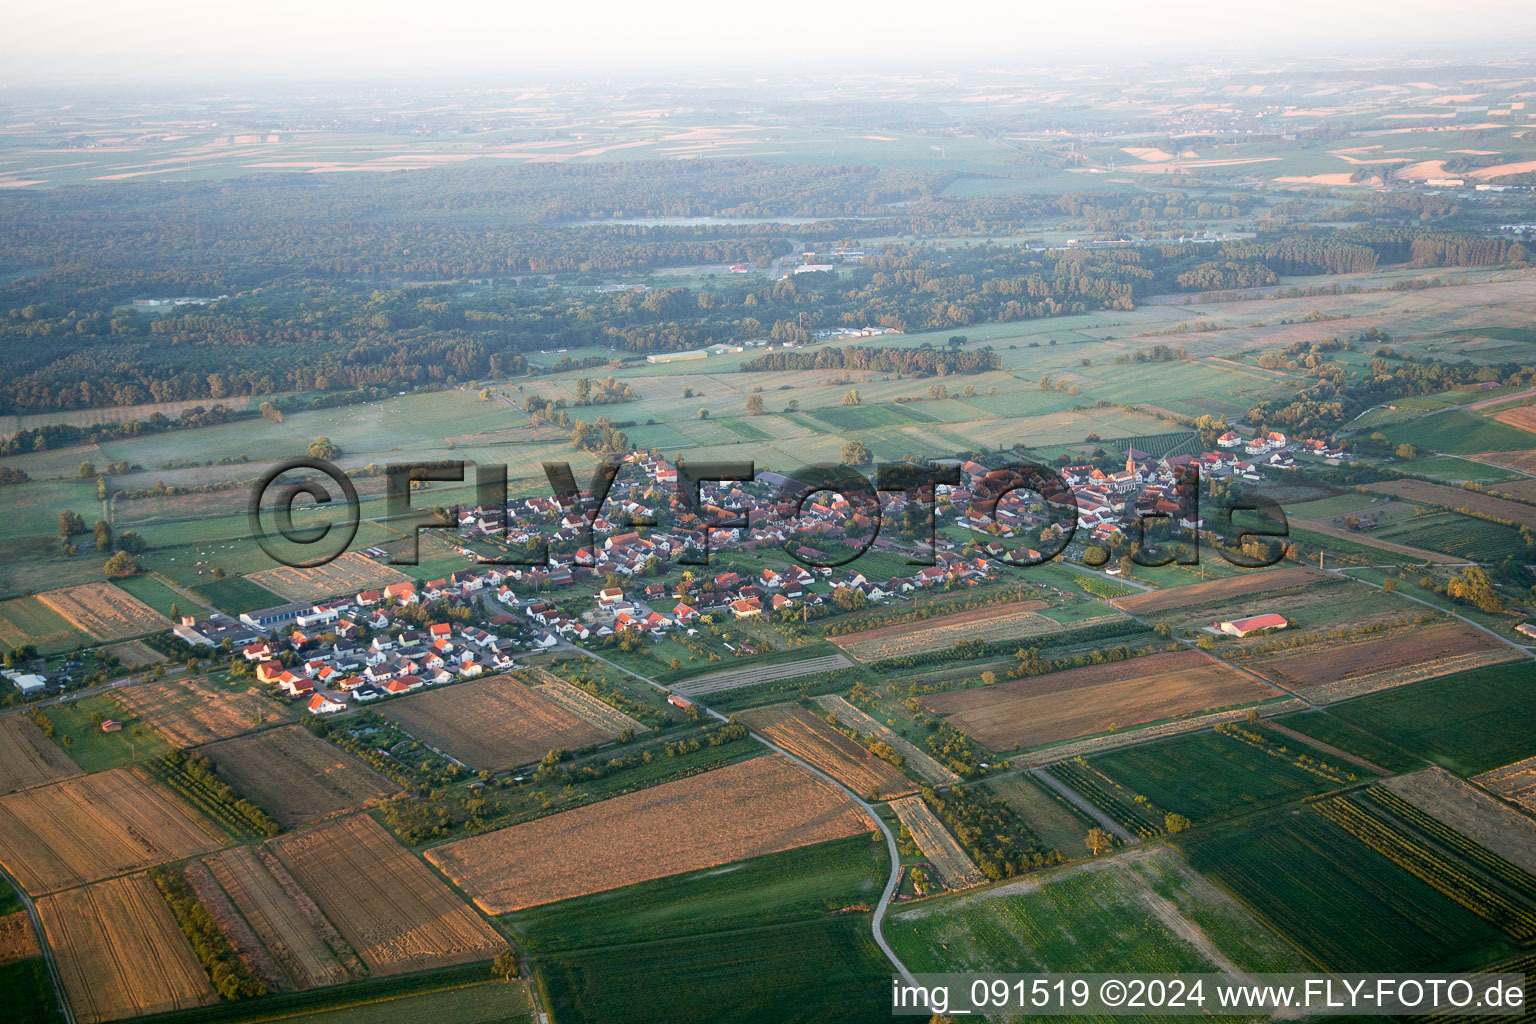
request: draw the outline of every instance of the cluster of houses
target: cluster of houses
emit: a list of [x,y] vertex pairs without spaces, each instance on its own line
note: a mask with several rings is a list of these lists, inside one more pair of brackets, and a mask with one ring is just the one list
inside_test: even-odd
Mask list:
[[[1255,457],[1253,462],[1265,468],[1295,468],[1295,456],[1303,454],[1323,459],[1334,465],[1353,460],[1353,456],[1337,446],[1318,439],[1291,439],[1281,432],[1271,431],[1248,439],[1235,431],[1229,430],[1217,438],[1216,445],[1225,452],[1240,450],[1246,455]],[[1206,453],[1207,456],[1220,453]]]

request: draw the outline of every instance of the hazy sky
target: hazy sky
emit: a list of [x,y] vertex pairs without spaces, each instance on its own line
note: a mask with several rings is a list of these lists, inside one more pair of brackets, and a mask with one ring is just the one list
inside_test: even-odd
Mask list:
[[0,49],[0,79],[11,85],[33,80],[177,79],[215,81],[253,78],[417,78],[464,72],[512,77],[576,72],[747,69],[829,64],[859,69],[900,69],[917,60],[927,67],[1075,62],[1094,55],[1162,60],[1214,58],[1255,52],[1297,56],[1376,53],[1478,46],[1517,52],[1536,39],[1536,2],[1526,0],[1282,0],[1260,4],[1238,0],[960,0],[948,3],[899,0],[536,0],[136,0],[83,0],[41,4],[8,0]]

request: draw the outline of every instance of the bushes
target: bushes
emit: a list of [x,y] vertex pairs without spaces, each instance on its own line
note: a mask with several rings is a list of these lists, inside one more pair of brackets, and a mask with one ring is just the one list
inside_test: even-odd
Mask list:
[[1057,851],[1047,850],[1027,824],[1003,801],[981,789],[948,789],[943,796],[925,785],[922,795],[988,879],[997,880],[1060,862],[1063,858]]
[[173,750],[148,763],[148,768],[153,774],[221,824],[238,834],[251,834],[270,837],[278,834],[280,827],[266,812],[238,794],[232,787],[218,778],[214,763],[204,755],[178,750]]
[[200,963],[222,998],[234,1000],[261,996],[267,993],[266,985],[252,974],[180,871],[167,865],[149,868],[149,873],[164,896]]

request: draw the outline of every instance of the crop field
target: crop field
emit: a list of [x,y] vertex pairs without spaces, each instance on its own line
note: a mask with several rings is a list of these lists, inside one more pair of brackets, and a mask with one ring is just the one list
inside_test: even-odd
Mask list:
[[902,824],[924,855],[943,878],[945,886],[952,890],[968,888],[985,883],[986,878],[929,807],[921,796],[913,795],[891,801],[891,806]]
[[89,643],[92,639],[33,595],[0,601],[0,642],[9,648],[31,645],[44,654],[56,653]]
[[361,963],[350,973],[326,940],[327,932],[338,945],[341,938],[324,919],[313,902],[279,866],[284,881],[280,881],[250,847],[237,847],[209,856],[203,861],[216,881],[255,934],[291,988],[297,990],[340,983],[361,972]]
[[399,787],[348,753],[318,737],[300,725],[292,725],[217,742],[200,751],[215,761],[220,776],[286,827],[349,811],[370,807],[400,791]]
[[841,724],[853,729],[865,737],[874,737],[895,749],[905,760],[907,768],[932,786],[947,786],[959,781],[959,776],[936,761],[928,754],[886,725],[876,720],[840,696],[835,694],[815,697],[814,701],[826,711],[835,715]]
[[1298,691],[1314,702],[1327,703],[1472,669],[1524,658],[1519,651],[1460,621],[1449,621],[1396,631],[1380,636],[1349,643],[1315,643],[1255,659],[1250,666],[1261,675],[1285,687]]
[[1454,487],[1414,480],[1397,480],[1368,484],[1369,490],[1409,500],[1451,509],[1468,508],[1479,515],[1511,522],[1536,529],[1536,507]]
[[1010,970],[1056,972],[1152,972],[1304,970],[1305,960],[1220,889],[1194,873],[1174,849],[1140,846],[1116,856],[974,893],[895,909],[885,922],[885,936],[910,969],[920,972],[996,970],[999,963],[1010,964]]
[[594,728],[602,730],[612,737],[627,730],[636,735],[649,731],[649,727],[602,700],[545,670],[535,668],[522,671],[532,678],[534,691],[553,702]]
[[948,648],[962,640],[987,642],[1017,637],[1021,638],[1051,632],[1059,628],[1056,622],[1035,613],[1048,606],[1044,601],[1026,601],[985,607],[923,620],[859,631],[829,638],[832,643],[861,661],[875,661],[887,658]]
[[813,658],[782,662],[765,666],[731,669],[696,677],[673,685],[671,689],[688,696],[704,696],[746,686],[822,673],[850,666],[852,662],[840,653]]
[[[868,913],[856,908],[876,901],[888,869],[884,844],[863,835],[758,857],[729,866],[662,878],[611,891],[520,911],[503,919],[532,955],[558,1020],[596,1023],[669,1021],[714,1024],[728,1001],[731,1020],[770,1023],[785,1020],[785,1006],[816,1006],[814,1019],[871,1020],[886,1012],[874,994],[888,983],[889,965],[872,942]],[[644,1005],[638,1005],[633,993],[646,990]],[[656,977],[666,977],[665,986],[653,985]]]
[[1305,567],[1284,567],[1247,573],[1229,578],[1113,599],[1108,603],[1122,610],[1139,616],[1219,602],[1292,588],[1298,588],[1317,581],[1333,579],[1329,574]]
[[204,601],[229,615],[236,616],[248,612],[285,603],[282,597],[243,576],[230,576],[224,579],[198,584],[189,588]]
[[869,831],[873,824],[840,791],[777,755],[754,759],[428,850],[426,857],[489,914],[499,914],[670,875]]
[[[1382,786],[1432,819],[1468,837],[1477,844],[1506,859],[1523,870],[1536,876],[1536,822],[1514,810],[1458,777],[1440,768],[1430,768],[1409,775],[1397,776],[1383,781]],[[1388,804],[1389,809],[1417,827],[1422,823],[1414,817],[1405,815]],[[1432,838],[1439,838],[1438,830],[1421,829]]]
[[[1496,928],[1517,944],[1528,945],[1536,936],[1536,909],[1530,901],[1536,893],[1527,883],[1536,883],[1536,879],[1450,830],[1436,838],[1449,839],[1452,846],[1461,845],[1452,856],[1355,801],[1340,796],[1309,805],[1312,811],[1344,830],[1362,844]],[[1466,854],[1485,854],[1478,866],[1500,865],[1510,876],[1502,879],[1520,896],[1488,884],[1484,877],[1460,858]],[[1370,795],[1395,812],[1406,812],[1411,819],[1414,808],[1383,789]],[[1425,815],[1419,820],[1434,828],[1436,819]]]
[[112,875],[205,852],[224,844],[226,838],[194,811],[131,769],[114,770],[67,779],[0,798],[0,860],[30,893],[45,893],[102,879]]
[[208,1005],[217,1001],[217,996],[155,883],[144,873],[78,888],[38,900],[38,908],[72,1008],[82,1024],[88,1024]]
[[1512,949],[1502,932],[1312,811],[1277,809],[1228,829],[1188,834],[1178,840],[1197,869],[1211,876],[1326,969],[1340,971],[1456,970],[1490,962]]
[[1098,823],[1046,787],[1036,782],[1029,771],[997,776],[985,784],[987,789],[1002,800],[1025,821],[1047,847],[1055,849],[1066,859],[1074,859],[1086,855],[1085,839],[1090,829]]
[[1421,758],[1409,753],[1382,739],[1327,713],[1315,712],[1302,712],[1265,720],[1260,729],[1278,726],[1293,731],[1313,743],[1333,748],[1366,760],[1391,772],[1406,772],[1422,767],[1426,762]]
[[183,608],[180,606],[187,604],[186,600],[154,576],[149,574],[142,574],[117,581],[113,585],[130,594],[169,619],[173,604],[179,612],[190,613],[196,609],[192,607]]
[[23,714],[12,714],[0,719],[0,794],[80,774],[81,770],[58,745],[46,737],[32,719]]
[[1486,789],[1509,801],[1521,806],[1536,814],[1536,755],[1477,776],[1473,780]]
[[1131,835],[1141,839],[1151,838],[1164,833],[1167,811],[1151,801],[1146,795],[1137,793],[1121,784],[1101,770],[1079,757],[1052,765],[1044,770],[1046,775],[1081,795]]
[[1276,692],[1200,652],[1186,650],[1069,670],[982,687],[921,696],[919,702],[995,752],[1052,744],[1092,733],[1187,715],[1205,710],[1259,702],[1275,696]]
[[144,668],[163,663],[168,659],[140,640],[131,640],[111,645],[104,649],[105,653],[118,658],[123,667],[130,670]]
[[893,765],[877,756],[805,709],[792,704],[782,704],[737,714],[737,719],[752,730],[765,736],[775,744],[830,775],[856,793],[882,800],[916,791],[916,785]]
[[476,913],[370,817],[356,816],[327,823],[270,841],[279,859],[367,964],[375,977],[490,959],[506,944]]
[[1382,431],[1391,444],[1412,443],[1422,449],[1438,452],[1467,455],[1490,452],[1527,450],[1531,448],[1531,435],[1522,429],[1465,410],[1450,410],[1433,416],[1424,417],[1385,427]]
[[1511,708],[1530,708],[1536,700],[1536,679],[1527,662],[1477,670],[1366,696],[1330,707],[1330,713],[1352,725],[1469,777],[1536,754],[1536,716],[1510,713]]
[[278,594],[286,601],[318,601],[331,596],[353,594],[366,590],[379,589],[391,583],[405,581],[410,578],[397,569],[379,563],[359,552],[349,551],[326,565],[307,569],[279,567],[251,574],[249,578],[266,589]]
[[553,749],[577,750],[609,740],[616,734],[592,725],[513,677],[496,676],[424,691],[389,702],[380,712],[419,739],[477,769],[499,770],[537,760]]
[[1217,730],[1123,749],[1092,758],[1091,764],[1133,792],[1147,796],[1156,805],[1183,814],[1196,824],[1350,785],[1356,774],[1369,776],[1357,765],[1327,763],[1305,752],[1284,749],[1241,726],[1221,726]]
[[241,694],[218,688],[203,677],[186,677],[138,686],[118,688],[111,693],[112,698],[128,715],[137,716],[177,747],[189,747],[231,737],[286,716],[287,712],[282,706],[254,689]]
[[38,594],[37,599],[79,629],[104,642],[120,640],[166,629],[171,625],[166,618],[133,596],[108,583],[91,583]]

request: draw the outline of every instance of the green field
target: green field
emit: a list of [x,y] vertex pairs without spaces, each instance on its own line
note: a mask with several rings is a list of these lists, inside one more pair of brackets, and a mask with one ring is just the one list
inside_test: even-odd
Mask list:
[[71,650],[78,646],[94,644],[93,638],[83,631],[78,629],[35,597],[22,597],[0,602],[0,642],[7,648],[32,644],[40,653],[47,654]]
[[1345,778],[1345,782],[1336,781],[1297,764],[1294,751],[1282,756],[1276,748],[1259,749],[1235,737],[1214,732],[1203,732],[1119,750],[1092,758],[1089,762],[1134,792],[1145,795],[1162,808],[1183,814],[1196,824],[1334,789],[1348,783],[1350,772],[1370,777],[1363,768],[1348,764],[1335,766],[1332,774]]
[[10,1008],[5,1013],[14,1021],[24,1021],[30,1024],[42,1024],[62,1020],[45,961],[40,956],[0,965],[0,1003]]
[[[139,718],[125,715],[122,708],[107,695],[99,694],[44,707],[43,714],[54,724],[54,738],[85,772],[96,772],[133,763],[141,763],[167,752],[171,748],[158,732],[146,726],[137,729]],[[100,729],[100,721],[109,718],[124,722],[124,728],[119,732],[103,733]]]
[[[1368,760],[1395,773],[1411,771],[1423,766],[1423,760],[1378,737],[1364,731],[1325,711],[1308,712],[1304,711],[1278,717],[1275,722],[1314,739]],[[1266,733],[1279,742],[1284,742],[1286,738],[1278,734]],[[1261,723],[1258,731],[1265,732]]]
[[[876,902],[887,872],[884,845],[858,836],[527,910],[502,918],[534,960],[550,1008],[559,1022],[744,1021],[827,1021],[887,1019],[889,965],[872,941],[868,913],[840,909]],[[643,1006],[632,997],[637,990],[648,993]]]
[[1132,849],[1116,857],[1047,874],[1036,884],[1003,887],[967,896],[946,897],[894,912],[885,923],[886,939],[913,971],[1179,972],[1216,970],[1207,953],[1175,930],[1153,905],[1194,925],[1221,954],[1246,970],[1300,970],[1302,959],[1230,899],[1193,874],[1176,852],[1164,848]]
[[838,405],[814,410],[811,415],[836,431],[860,430],[917,423],[937,422],[938,418],[905,404],[866,405],[849,406]]
[[1467,776],[1477,774],[1536,754],[1536,715],[1525,713],[1536,704],[1536,672],[1529,661],[1478,670],[1403,687],[1331,706],[1329,713],[1355,727]]
[[1423,451],[1465,455],[1494,451],[1525,450],[1532,446],[1533,434],[1473,412],[1452,410],[1447,412],[1428,415],[1389,426],[1381,430],[1391,444],[1411,443]]
[[197,585],[191,589],[202,598],[226,613],[237,616],[242,613],[286,603],[282,597],[243,577],[232,576],[225,579]]
[[1178,840],[1197,869],[1211,876],[1326,969],[1337,971],[1469,970],[1513,951],[1503,933],[1308,809],[1280,808],[1226,829],[1191,834]]
[[1435,515],[1417,516],[1371,532],[1370,536],[1393,542],[1441,552],[1470,560],[1494,563],[1510,556],[1523,557],[1530,553],[1516,528],[1502,525],[1479,518],[1451,512]]
[[172,605],[182,614],[192,614],[199,611],[196,605],[181,596],[152,575],[142,574],[135,576],[113,581],[115,585],[166,616],[170,617]]

